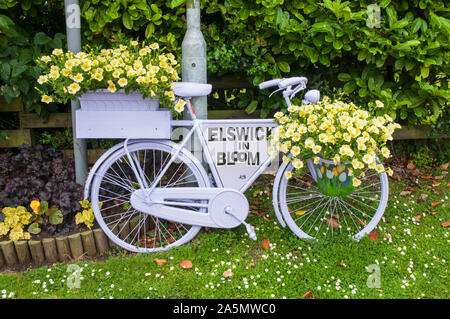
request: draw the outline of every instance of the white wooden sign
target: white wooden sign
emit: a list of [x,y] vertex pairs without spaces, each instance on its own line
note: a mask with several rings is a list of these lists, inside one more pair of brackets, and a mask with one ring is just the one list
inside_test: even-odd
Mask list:
[[[217,168],[219,175],[224,187],[228,187],[238,189],[246,183],[249,179],[271,155],[268,154],[269,140],[272,130],[277,124],[271,120],[257,120],[249,122],[248,119],[245,124],[234,121],[229,124],[222,123],[218,124],[205,122],[203,125],[203,133],[213,160]],[[273,160],[271,164],[264,172],[271,173],[276,171],[277,161]]]

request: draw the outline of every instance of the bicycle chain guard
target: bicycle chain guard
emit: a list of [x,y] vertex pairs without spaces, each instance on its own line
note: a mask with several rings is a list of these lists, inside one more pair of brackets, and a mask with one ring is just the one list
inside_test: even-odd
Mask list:
[[[230,188],[212,188],[190,187],[173,187],[171,188],[155,188],[148,196],[147,189],[140,189],[133,192],[130,199],[131,205],[137,210],[159,218],[163,218],[175,222],[191,225],[218,228],[233,228],[238,226],[244,222],[249,212],[249,206],[248,201],[244,195],[238,191]],[[198,210],[188,209],[194,207],[198,208]]]

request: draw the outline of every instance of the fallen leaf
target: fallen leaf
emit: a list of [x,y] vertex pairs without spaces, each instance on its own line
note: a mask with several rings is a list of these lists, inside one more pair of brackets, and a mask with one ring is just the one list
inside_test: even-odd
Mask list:
[[422,201],[426,201],[428,198],[428,194],[420,194],[420,200]]
[[364,226],[368,224],[366,223],[368,222],[362,221],[359,219],[358,218],[357,223]]
[[411,162],[407,164],[407,169],[412,170],[415,168],[415,164]]
[[440,201],[431,203],[431,206],[434,207],[438,205],[442,204],[442,202],[438,202]]
[[339,214],[333,214],[333,217],[337,219],[341,219],[340,218]]
[[269,239],[265,238],[264,238],[262,242],[262,245],[263,249],[269,250],[270,248],[270,243]]
[[296,211],[295,214],[299,216],[303,215],[308,211],[302,210],[298,210],[300,211]]
[[413,218],[415,222],[419,222],[422,217],[422,214],[420,214],[418,215]]
[[378,235],[376,231],[377,230],[372,230],[369,234],[368,236],[370,240],[377,242],[378,242]]
[[432,184],[433,187],[437,187],[441,185],[441,183],[439,182],[433,181]]
[[444,176],[442,175],[438,176],[435,176],[434,179],[436,180],[440,180],[444,178]]
[[263,219],[267,221],[270,221],[270,219],[264,216],[263,215]]
[[450,182],[446,185],[449,187],[450,187]]
[[326,219],[329,224],[334,228],[338,228],[339,227],[339,223],[336,220],[332,219],[331,219],[327,217]]
[[392,235],[388,233],[384,233],[384,237],[388,239],[391,239],[392,237]]
[[255,263],[252,262],[248,264],[248,265],[246,266],[250,268],[255,266]]
[[189,269],[193,267],[192,262],[189,260],[183,260],[182,261],[181,260],[179,264],[182,268],[186,269]]
[[300,251],[294,250],[293,253],[295,254],[299,254],[302,252]]
[[413,192],[415,191],[415,188],[411,187],[407,187],[403,190]]
[[412,194],[411,193],[411,191],[403,191],[399,193],[400,196],[404,196]]
[[262,202],[260,201],[252,201],[250,202],[254,205],[262,205]]
[[231,270],[227,270],[223,272],[223,277],[228,278],[234,277],[232,276],[234,275],[233,272]]
[[450,163],[448,161],[447,163],[440,165],[440,169],[442,170],[446,170],[449,166]]
[[422,179],[433,179],[433,176],[427,175],[425,176],[421,176]]
[[156,258],[154,260],[158,266],[161,266],[166,264],[167,262],[168,261],[164,259],[160,259]]
[[421,175],[421,171],[417,169],[414,170],[410,173],[414,176],[418,176]]
[[314,295],[313,295],[312,291],[309,291],[305,293],[302,297],[302,299],[308,299],[306,298],[311,299],[315,299]]
[[445,221],[447,222],[442,223],[442,226],[445,227],[446,227],[450,226],[450,221]]
[[344,267],[346,266],[343,260],[341,260],[340,263],[337,264],[337,266]]

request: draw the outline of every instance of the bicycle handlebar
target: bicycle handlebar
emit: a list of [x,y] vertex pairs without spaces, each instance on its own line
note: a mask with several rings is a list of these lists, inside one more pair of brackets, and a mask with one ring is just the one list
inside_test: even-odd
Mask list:
[[266,81],[259,84],[259,89],[262,90],[271,87],[276,86],[284,79],[274,79],[272,80]]
[[307,78],[303,77],[293,77],[285,79],[284,79],[278,83],[279,88],[284,88],[295,85],[303,83],[306,87],[307,82],[308,82]]
[[297,85],[303,83],[306,87],[306,85],[308,81],[306,77],[290,77],[292,78],[283,79],[285,78],[280,79],[276,79],[270,80],[260,83],[258,87],[259,87],[260,90],[266,89],[270,87],[277,86],[281,89],[284,89],[290,86]]

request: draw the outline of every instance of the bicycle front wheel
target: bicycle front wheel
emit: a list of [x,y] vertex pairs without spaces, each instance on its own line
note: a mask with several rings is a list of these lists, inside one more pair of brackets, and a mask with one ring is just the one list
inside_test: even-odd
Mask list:
[[[329,239],[342,236],[358,240],[373,230],[380,220],[386,207],[388,196],[388,182],[386,172],[381,174],[369,172],[361,179],[361,185],[353,188],[350,184],[350,191],[336,191],[328,189],[318,183],[318,179],[313,165],[308,165],[303,176],[296,176],[293,166],[290,162],[285,169],[279,183],[278,203],[283,217],[287,225],[299,238],[310,239]],[[288,179],[283,175],[287,172],[292,173],[292,177]]]
[[[122,148],[111,155],[99,168],[95,175],[92,185],[91,201],[96,220],[108,237],[117,245],[132,252],[152,252],[166,249],[183,244],[191,240],[200,230],[199,226],[186,225],[156,217],[139,211],[133,208],[130,202],[131,195],[136,190],[140,188],[138,180],[133,172],[126,151]],[[175,150],[169,143],[148,141],[136,143],[129,145],[128,150],[135,164],[139,165],[147,182],[150,186],[158,175],[166,166]],[[157,187],[208,187],[208,177],[205,170],[195,159],[191,153],[183,150],[167,170],[158,183]],[[185,208],[202,212],[205,208],[190,207]]]

